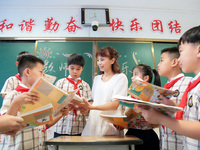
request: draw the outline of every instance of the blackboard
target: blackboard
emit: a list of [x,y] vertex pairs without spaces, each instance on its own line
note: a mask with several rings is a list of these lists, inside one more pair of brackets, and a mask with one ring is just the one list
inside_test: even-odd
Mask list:
[[[28,51],[33,54],[35,54],[45,62],[45,73],[52,75],[57,77],[56,81],[61,78],[68,77],[69,73],[66,66],[68,56],[73,53],[78,53],[82,55],[85,59],[86,63],[83,71],[80,77],[84,80],[92,87],[93,73],[96,73],[93,67],[95,54],[93,54],[93,46],[95,50],[106,46],[110,46],[117,50],[119,54],[119,58],[118,61],[122,72],[126,74],[129,81],[129,85],[131,84],[132,70],[135,65],[142,63],[147,64],[154,68],[154,60],[156,64],[156,70],[158,64],[160,61],[161,50],[165,48],[176,46],[176,43],[172,44],[160,43],[153,43],[154,53],[155,58],[153,57],[152,46],[152,42],[96,42],[97,46],[96,49],[92,42],[73,42],[75,41],[69,42],[38,42],[38,44],[35,44],[35,41],[7,41],[5,42],[0,42],[0,67],[1,65],[0,73],[1,77],[0,88],[2,89],[4,83],[7,78],[16,74],[17,72],[17,68],[15,64],[17,54],[22,51]],[[161,77],[162,87],[167,82],[167,78]],[[194,73],[185,74],[185,75],[194,77]],[[0,99],[2,103],[2,98],[0,98]],[[36,45],[36,52],[35,50]]]
[[60,79],[66,77],[70,74],[69,73],[67,69],[67,59],[71,53],[77,53],[81,54],[84,58],[86,63],[85,64],[84,70],[82,71],[81,78],[85,81],[92,87],[92,73],[93,53],[93,42],[38,42],[36,56],[37,56],[42,59],[45,63],[44,70],[45,68],[44,73],[52,75],[57,77],[56,81],[55,82]]
[[151,66],[152,69],[153,67],[153,60],[151,47],[151,43],[137,43],[119,42],[98,42],[97,45],[98,49],[99,49],[106,46],[110,46],[114,48],[118,52],[119,56],[118,62],[120,66],[121,70],[121,72],[125,73],[127,76],[129,85],[131,84],[132,70],[135,65],[142,63],[147,64]]
[[[1,76],[0,85],[0,90],[1,90],[7,78],[8,78],[17,74],[18,72],[16,65],[16,58],[19,52],[20,53],[22,51],[27,51],[31,53],[32,54],[34,54],[35,45],[35,41],[1,41],[0,44],[0,78]],[[0,106],[3,99],[0,95]]]
[[[168,44],[164,43],[165,44],[159,43],[155,43],[153,44],[155,56],[156,68],[157,70],[158,68],[158,63],[160,62],[161,50],[164,50],[162,49],[173,47],[178,45],[176,43],[172,44]],[[161,86],[164,86],[165,82],[166,84],[168,80],[167,77],[161,77]],[[193,73],[184,73],[185,76],[189,76],[193,77],[196,75]]]

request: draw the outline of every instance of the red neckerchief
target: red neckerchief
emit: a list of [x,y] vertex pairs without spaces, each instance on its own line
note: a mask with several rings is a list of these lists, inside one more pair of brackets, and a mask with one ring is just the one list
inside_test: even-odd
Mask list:
[[[78,88],[77,85],[82,82],[82,79],[78,80],[76,84],[75,81],[71,78],[67,78],[69,77],[65,78],[72,84],[74,85],[74,90],[76,90]],[[74,112],[75,116],[74,120],[76,121],[77,111],[76,109],[73,109],[73,114]],[[76,94],[80,96],[81,98],[80,91],[79,89],[78,92]]]
[[180,77],[175,79],[168,83],[164,85],[164,88],[169,89],[179,80],[184,77],[182,76]]
[[136,99],[135,97],[131,95],[131,98]]
[[[169,89],[178,81],[182,78],[184,77],[182,76],[180,77],[175,79],[164,85],[164,88]],[[162,125],[161,125],[163,129],[164,133],[165,131],[165,127]],[[172,130],[172,132],[173,132],[173,131]]]
[[29,88],[26,88],[20,85],[16,85],[18,86],[14,89],[17,91],[22,93],[30,91],[29,90]]
[[19,74],[16,74],[15,77],[17,77],[21,82],[21,78]]
[[[188,92],[192,90],[200,81],[200,77],[198,77],[195,81],[191,83],[191,81],[189,84],[184,93],[181,101],[179,105],[179,107],[182,107],[184,109],[186,105],[187,101]],[[181,120],[183,117],[183,111],[179,111],[181,112],[177,112],[176,116],[176,120],[177,119]]]

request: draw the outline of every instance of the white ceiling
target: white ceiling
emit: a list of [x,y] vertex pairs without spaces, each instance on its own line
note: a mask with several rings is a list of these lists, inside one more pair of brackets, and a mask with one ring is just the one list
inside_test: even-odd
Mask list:
[[200,7],[200,0],[122,0],[72,0],[28,0],[30,1],[24,0],[0,0],[0,8],[20,8],[27,7],[43,7],[41,8],[49,7],[54,8],[59,7],[64,8],[62,7],[70,8],[68,7],[73,8],[73,7],[77,8],[84,7],[106,7],[116,9],[114,8],[121,9],[132,9],[159,10],[180,12],[181,11],[185,12],[198,13],[200,12],[199,5]]

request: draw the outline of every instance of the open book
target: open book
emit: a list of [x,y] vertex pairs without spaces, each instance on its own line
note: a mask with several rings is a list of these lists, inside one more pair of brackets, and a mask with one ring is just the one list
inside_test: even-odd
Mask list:
[[176,112],[183,111],[183,108],[175,106],[165,105],[166,104],[161,104],[150,102],[145,101],[136,99],[130,97],[118,95],[116,95],[112,98],[120,100],[119,101],[119,104],[126,106],[130,108],[134,108],[135,104],[136,104],[140,107],[144,109],[145,109],[149,110],[147,109],[153,108],[157,110],[158,111],[159,111],[164,114],[172,117]]
[[154,100],[162,100],[162,97],[161,99],[160,95],[164,96],[168,98],[172,98],[171,97],[176,95],[179,93],[176,91],[174,91],[160,87],[144,81],[137,77],[132,83],[129,88],[128,93],[129,94],[134,97],[141,100],[154,102]]
[[39,108],[25,113],[19,116],[21,117],[24,119],[24,123],[23,121],[24,126],[22,128],[23,130],[28,128],[32,128],[38,126],[47,124],[53,121],[53,106],[51,103],[49,104]]
[[155,109],[160,112],[168,116],[173,117],[173,116],[176,112],[183,111],[183,110],[181,107],[165,105],[164,104],[160,104],[146,101],[140,100],[125,96],[116,95],[112,98],[120,100],[119,101],[119,105],[120,104],[127,107],[132,108],[127,110],[125,113],[125,114],[127,117],[128,124],[130,128],[143,129],[150,129],[155,127],[155,125],[150,124],[145,121],[140,111],[138,109],[137,111],[137,106],[138,106],[144,109],[148,109],[152,108]]
[[127,117],[125,116],[118,116],[110,115],[100,114],[101,117],[108,122],[113,124],[116,125],[120,126],[127,129],[128,128],[128,124]]
[[53,84],[55,82],[56,78],[56,77],[48,74],[44,74],[43,77],[43,78]]
[[[20,105],[19,112],[21,113],[25,113],[42,107],[51,103],[53,105],[54,113],[54,117],[58,115],[60,112],[60,110],[70,103],[71,100],[74,99],[75,93],[76,95],[77,90],[71,91],[66,93],[59,89],[55,86],[43,78],[41,77],[39,78],[38,78],[32,86],[29,91],[37,92],[38,93],[40,98],[39,101],[35,102],[35,104],[34,105],[30,104],[25,104],[21,106]],[[80,97],[76,96],[76,100],[82,101],[82,99]]]

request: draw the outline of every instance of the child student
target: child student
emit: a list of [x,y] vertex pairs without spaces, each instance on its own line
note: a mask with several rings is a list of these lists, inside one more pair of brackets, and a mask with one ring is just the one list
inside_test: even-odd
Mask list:
[[85,109],[89,109],[90,111],[87,123],[82,133],[82,136],[92,136],[113,135],[117,135],[121,134],[117,130],[112,124],[108,123],[100,117],[100,114],[116,115],[120,115],[120,116],[124,115],[123,111],[122,106],[119,106],[119,103],[113,99],[112,100],[112,96],[116,95],[120,95],[127,96],[128,82],[126,75],[122,73],[120,73],[120,68],[117,61],[119,55],[118,54],[116,50],[111,47],[105,47],[100,49],[96,52],[97,64],[99,67],[101,75],[98,75],[94,78],[92,90],[92,97],[93,101],[94,101],[92,105],[86,100],[83,97],[84,103],[77,102],[77,104]]
[[200,41],[200,26],[197,26],[192,28],[185,32],[179,40],[178,45],[180,56],[178,60],[180,65],[184,73],[192,72],[196,74],[196,75],[191,81],[186,89],[184,93],[181,101],[179,105],[181,107],[185,110],[184,111],[178,112],[177,111],[176,118],[172,118],[162,114],[155,110],[146,110],[139,108],[143,115],[145,119],[146,120],[151,123],[156,124],[161,124],[183,135],[183,149],[186,150],[199,150],[200,148],[200,108],[199,110],[200,102],[199,98],[200,96]]
[[[157,135],[153,129],[145,129],[139,128],[135,129],[130,127],[129,128],[126,134],[127,135],[133,135],[143,140],[143,144],[141,145],[135,145],[135,149],[138,150],[145,150],[149,149],[154,150],[159,150],[159,140]],[[161,86],[160,78],[157,71],[154,69],[150,69],[152,68],[148,65],[144,64],[139,64],[133,68],[133,72],[132,81],[137,77],[138,77],[146,82],[147,82],[151,83],[153,78],[153,73],[154,75],[154,84],[158,86]],[[150,127],[151,127],[151,124],[150,124],[144,120],[144,118],[139,121],[141,124],[145,124]]]
[[[85,62],[84,57],[81,55],[76,53],[69,55],[67,62],[67,67],[69,71],[69,75],[67,78],[63,78],[57,81],[55,85],[60,89],[64,91],[65,92],[71,91],[76,89],[79,88],[79,90],[77,93],[80,97],[84,97],[87,99],[91,99],[91,90],[89,84],[88,84],[80,78],[80,76],[84,68]],[[58,121],[55,126],[55,130],[54,137],[56,137],[60,135],[81,135],[82,131],[85,126],[86,122],[86,117],[84,114],[88,113],[88,111],[85,112],[81,110],[82,111],[77,110],[77,108],[74,108],[74,110],[69,112],[68,116],[65,116]]]
[[[163,86],[166,88],[174,91],[178,91],[178,94],[172,97],[171,100],[177,104],[177,106],[180,102],[182,98],[184,92],[192,78],[190,77],[185,77],[183,73],[181,73],[181,69],[179,64],[178,59],[180,55],[177,47],[170,47],[172,48],[167,48],[162,50],[161,53],[160,62],[158,65],[158,71],[160,76],[164,76],[168,78],[168,82]],[[172,130],[162,125],[160,125],[160,130],[161,148],[166,150],[177,149],[177,150],[182,149],[182,144],[183,136],[175,132],[172,132]]]
[[[21,78],[19,74],[14,75],[16,76],[12,76],[8,78],[4,84],[4,85],[1,91],[1,96],[4,98],[7,93],[15,89],[20,82],[21,84]],[[26,55],[30,55],[32,54],[26,51],[21,51],[23,52],[20,52],[17,56],[16,66],[18,67],[19,61],[22,56]]]
[[[18,67],[18,71],[20,75],[22,80],[22,84],[18,85],[15,90],[10,92],[5,96],[1,110],[1,113],[15,116],[20,114],[18,111],[21,105],[24,104],[34,104],[34,102],[39,100],[38,94],[34,92],[28,92],[29,88],[33,85],[37,78],[43,75],[44,66],[44,62],[40,59],[35,56],[31,55],[25,55],[20,59]],[[21,130],[16,133],[16,135],[12,136],[5,135],[1,135],[1,143],[0,148],[3,149],[45,149],[43,142],[46,138],[46,134],[45,129],[55,124],[62,116],[57,116],[59,117],[54,118],[53,122],[46,125],[46,128],[44,125],[38,127]],[[70,108],[66,107],[61,110],[62,115],[67,115]]]

